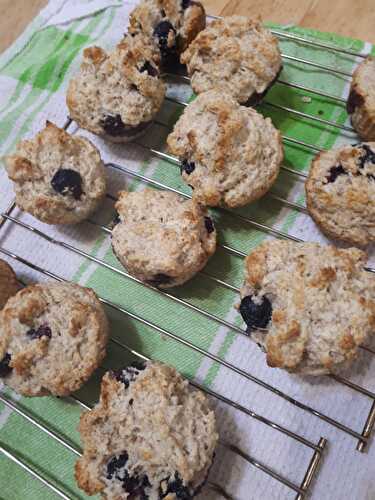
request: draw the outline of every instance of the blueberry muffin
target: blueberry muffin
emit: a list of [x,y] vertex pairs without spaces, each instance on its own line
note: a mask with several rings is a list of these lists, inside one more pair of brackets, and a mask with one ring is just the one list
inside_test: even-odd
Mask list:
[[233,16],[219,19],[212,22],[195,39],[181,56],[181,63],[186,64],[193,90],[198,94],[213,89],[229,94],[240,103],[253,105],[260,101],[267,91],[276,80],[282,69],[282,60],[277,39],[263,25],[260,18],[249,18],[241,16]]
[[46,127],[33,139],[21,141],[18,145],[15,154],[6,158],[6,168],[9,178],[13,180],[17,206],[43,222],[50,224],[70,224],[77,223],[87,218],[100,204],[106,194],[106,178],[104,166],[98,151],[86,138],[71,135],[47,121]]
[[245,280],[241,293],[241,302],[239,309],[251,337],[267,354],[267,364],[271,367],[282,368],[299,374],[318,375],[334,372],[349,365],[358,353],[358,347],[374,334],[375,320],[375,283],[373,277],[363,269],[366,261],[366,254],[358,249],[338,249],[332,246],[323,246],[316,243],[297,243],[278,240],[263,243],[250,253],[245,262]]
[[119,222],[114,228],[112,234],[112,244],[114,253],[130,274],[151,285],[162,288],[169,288],[182,284],[190,279],[203,268],[216,249],[216,231],[212,220],[208,215],[207,210],[194,201],[188,200],[174,193],[149,189],[137,192],[121,192],[116,207],[119,217]]
[[193,0],[142,0],[130,15],[130,21],[129,32],[133,34],[142,33],[153,38],[160,51],[162,64],[166,68],[174,65],[179,62],[179,56],[187,47],[200,31],[204,29],[206,24],[206,18],[205,11],[201,3]]
[[355,129],[363,141],[375,141],[375,58],[369,56],[358,66],[354,72],[347,104],[347,111],[351,118],[352,124]]
[[268,191],[278,176],[280,165],[283,159],[282,137],[269,118],[265,119],[253,109],[239,105],[230,95],[226,95],[217,89],[202,94],[187,107],[175,126],[167,141],[170,152],[181,160],[182,177],[193,190],[193,197],[199,202],[208,206],[224,205],[234,207],[242,206],[258,199]]
[[104,358],[108,336],[108,322],[104,311],[95,293],[90,289],[75,284],[47,283],[27,287],[17,293],[14,297],[10,298],[0,314],[0,376],[4,383],[19,393],[26,396],[39,396],[48,395],[65,396],[79,389],[88,379]]
[[342,240],[356,246],[365,246],[375,241],[375,142],[358,144],[354,146],[345,146],[320,153],[313,160],[306,186],[306,197],[309,213],[320,227],[328,236]]
[[17,280],[16,274],[8,263],[1,259],[0,260],[0,310],[4,307],[10,297],[16,294],[20,288],[20,284]]
[[172,367],[156,362],[144,364],[134,364],[125,369],[107,373],[102,380],[100,400],[94,409],[82,415],[79,427],[83,444],[83,455],[76,464],[75,474],[79,487],[89,495],[100,494],[104,500],[130,499],[135,500],[185,500],[194,498],[202,487],[208,475],[218,438],[214,413],[210,408],[206,396],[201,392],[190,388],[188,383]]
[[158,50],[146,36],[140,34],[136,36],[126,36],[120,44],[109,54],[99,47],[92,47],[85,49],[83,61],[79,74],[72,79],[68,88],[67,103],[71,117],[82,127],[113,142],[127,142],[143,135],[160,109],[165,96],[166,87],[160,78],[158,66],[160,61],[160,55]]

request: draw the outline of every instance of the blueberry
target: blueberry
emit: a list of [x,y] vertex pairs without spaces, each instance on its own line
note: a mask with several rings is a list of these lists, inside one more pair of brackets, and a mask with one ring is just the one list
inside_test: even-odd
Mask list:
[[169,32],[172,31],[173,33],[177,33],[176,32],[173,26],[168,20],[164,20],[159,23],[154,30],[154,35],[155,35],[159,38],[160,42],[160,43],[164,44],[168,42],[168,40]]
[[266,328],[271,319],[272,315],[272,306],[269,300],[264,295],[262,298],[262,302],[258,304],[254,302],[252,296],[247,296],[242,299],[240,306],[240,312],[244,321],[248,327],[248,331],[258,328]]
[[213,232],[215,229],[214,224],[211,218],[206,216],[205,215],[204,220],[206,229],[209,234]]
[[134,362],[127,367],[123,369],[113,371],[112,373],[116,380],[123,383],[126,389],[130,386],[130,382],[134,381],[141,371],[145,369],[146,366],[144,362]]
[[138,134],[148,127],[151,122],[141,122],[138,126],[132,127],[134,126],[125,125],[121,118],[119,114],[115,115],[108,115],[100,121],[100,125],[107,134],[113,137],[130,137],[134,136]]
[[100,123],[105,132],[109,135],[116,137],[125,135],[125,129],[126,127],[122,120],[120,115],[118,114],[116,115],[108,115],[103,119],[102,119]]
[[[174,479],[172,480],[169,478],[161,482],[159,489],[159,498],[162,499],[167,497],[171,493],[175,493],[176,499],[181,500],[192,500],[193,496],[190,492],[189,488],[184,485],[182,480],[178,472],[175,472]],[[161,483],[165,483],[164,485]]]
[[181,164],[181,174],[184,170],[185,173],[189,175],[194,171],[196,166],[194,162],[189,162],[188,160],[184,159]]
[[111,480],[115,479],[122,482],[122,486],[125,492],[129,493],[135,497],[139,496],[141,500],[148,500],[148,496],[145,492],[145,488],[150,487],[151,485],[147,476],[147,475],[138,476],[137,474],[131,476],[125,467],[129,458],[128,453],[125,451],[118,456],[114,456],[107,464],[107,479]]
[[191,6],[192,2],[191,0],[182,0],[182,8],[185,10]]
[[6,353],[4,358],[0,361],[0,377],[5,377],[11,373],[12,369],[12,367],[10,367],[11,355],[8,353]]
[[159,75],[159,72],[157,68],[148,61],[147,60],[139,70],[141,73],[146,71],[150,77],[155,77]]
[[73,196],[74,199],[79,200],[83,194],[82,185],[82,179],[79,173],[71,169],[59,169],[55,174],[51,180],[51,184],[54,190],[64,196],[69,195]]
[[173,277],[167,275],[162,273],[161,273],[154,275],[152,279],[148,280],[147,279],[147,283],[153,286],[157,287],[161,285],[169,284],[173,281]]
[[370,147],[366,144],[362,144],[359,146],[364,152],[364,154],[360,157],[359,162],[360,160],[359,168],[364,168],[364,167],[366,163],[370,163],[375,164],[375,154]]
[[330,168],[329,174],[326,178],[326,179],[328,183],[332,183],[336,180],[338,176],[343,175],[347,175],[347,173],[342,166],[343,165],[340,165],[336,166]]
[[358,107],[363,105],[364,101],[364,100],[363,96],[357,93],[356,90],[352,89],[349,96],[347,103],[347,110],[348,114],[350,114],[354,113],[355,109]]
[[116,214],[114,218],[112,223],[112,227],[114,227],[121,222],[120,216],[116,211]]
[[[172,24],[168,20],[164,20],[159,23],[154,30],[154,36],[156,36],[158,40],[158,43],[161,54],[163,64],[168,65],[174,63],[177,57],[176,38],[176,31]],[[173,36],[173,44],[169,46],[170,40],[170,32]]]
[[123,468],[126,464],[128,460],[128,455],[126,451],[124,451],[121,455],[113,457],[108,463],[107,466],[107,479],[112,479],[119,469]]
[[32,339],[38,339],[44,336],[51,338],[52,336],[52,332],[49,326],[45,325],[41,325],[35,330],[36,329],[31,329],[26,332],[26,335]]

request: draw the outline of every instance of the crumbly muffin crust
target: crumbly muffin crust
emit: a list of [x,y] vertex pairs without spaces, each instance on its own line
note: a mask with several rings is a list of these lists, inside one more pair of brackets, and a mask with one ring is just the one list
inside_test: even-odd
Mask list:
[[75,474],[79,486],[89,495],[100,493],[104,500],[132,499],[171,500],[193,498],[203,484],[209,472],[218,438],[215,417],[204,394],[189,387],[188,383],[172,367],[156,362],[150,362],[143,366],[135,365],[122,370],[107,373],[102,380],[100,401],[92,410],[82,415],[79,428],[83,444],[83,455],[76,464]]
[[274,82],[282,68],[282,61],[277,39],[263,26],[260,18],[249,18],[241,16],[232,16],[215,20],[206,27],[195,39],[181,56],[181,62],[187,65],[188,72],[193,90],[198,94],[212,89],[216,89],[230,95],[239,102],[245,104],[250,100],[257,101],[257,95],[263,95]]
[[177,156],[182,162],[182,175],[185,182],[193,188],[193,197],[199,202],[209,206],[226,205],[230,207],[242,206],[258,199],[266,193],[277,178],[283,157],[283,150],[280,132],[276,130],[269,118],[265,119],[253,109],[241,106],[232,98],[217,90],[213,90],[200,95],[187,107],[175,126],[167,141],[170,152]]
[[83,137],[73,136],[48,121],[46,126],[33,140],[24,140],[19,143],[14,154],[6,158],[6,168],[9,178],[13,181],[17,205],[23,210],[31,214],[43,222],[50,224],[71,224],[79,222],[87,218],[92,212],[96,210],[106,193],[106,178],[104,166],[99,152],[93,144]]
[[14,271],[8,263],[1,259],[0,260],[0,310],[4,307],[9,298],[17,293],[20,288],[20,285],[17,279],[16,275]]
[[212,221],[208,216],[207,210],[195,202],[184,198],[174,193],[149,189],[136,192],[121,192],[116,206],[120,221],[114,228],[112,234],[112,244],[114,252],[120,261],[130,273],[145,282],[161,288],[167,288],[182,284],[193,277],[197,272],[203,268],[216,248],[216,231]]
[[51,394],[61,396],[65,396],[79,389],[88,379],[104,358],[108,336],[108,322],[104,311],[96,295],[92,290],[75,284],[48,283],[29,286],[19,291],[14,297],[10,298],[0,314],[0,376],[5,384],[24,396],[41,396]]
[[355,71],[354,70],[347,106],[348,115],[350,115],[353,126],[363,141],[375,141],[375,58],[369,55],[363,62],[359,64]]
[[358,144],[354,146],[349,145],[321,153],[313,160],[306,186],[306,197],[308,210],[315,221],[327,235],[350,243],[357,246],[364,246],[375,241],[375,142]]
[[109,54],[99,47],[91,47],[84,50],[83,62],[79,73],[71,80],[67,95],[67,103],[71,116],[80,126],[113,142],[127,142],[137,137],[146,130],[161,107],[165,96],[166,87],[160,78],[158,66],[160,61],[159,51],[147,36],[141,34],[134,36],[127,35],[118,46]]
[[323,246],[316,243],[298,243],[283,241],[269,241],[260,245],[247,257],[245,267],[245,281],[242,289],[240,311],[247,325],[252,338],[267,352],[267,362],[269,366],[281,368],[301,374],[318,375],[336,371],[347,366],[357,355],[358,347],[374,334],[375,326],[375,286],[373,277],[363,269],[366,261],[366,253],[354,248],[343,250],[330,246]]

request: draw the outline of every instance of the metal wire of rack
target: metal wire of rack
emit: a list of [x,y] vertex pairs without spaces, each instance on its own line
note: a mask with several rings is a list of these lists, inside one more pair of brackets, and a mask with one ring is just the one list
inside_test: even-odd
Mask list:
[[[320,419],[357,440],[357,451],[364,451],[369,442],[375,422],[375,393],[344,378],[337,376],[331,376],[337,383],[342,384],[370,399],[373,403],[361,433],[350,427],[279,390],[261,379],[181,337],[104,298],[99,298],[105,305],[142,324],[147,326],[155,333],[169,338],[197,352],[288,402]],[[302,500],[309,491],[322,457],[327,441],[322,437],[315,443],[215,391],[190,380],[190,383],[210,396],[255,420],[285,435],[314,452],[304,475],[302,482],[298,485],[241,450],[237,447],[226,442],[220,444],[243,458],[248,463],[264,472],[296,493],[296,500]],[[16,204],[12,202],[8,208],[0,215],[0,231],[8,222],[34,234],[55,246],[61,247],[126,278],[134,281],[175,302],[240,335],[248,337],[247,332],[236,325],[169,292],[144,284],[124,270],[115,267],[75,246],[55,238],[12,215]],[[0,391],[0,401],[23,418],[76,455],[80,455],[80,450],[61,435],[51,429],[26,410],[17,401]],[[0,452],[41,482],[60,497],[70,499],[64,491],[4,445],[0,444]],[[218,209],[232,217],[274,237],[302,241],[298,238],[273,227],[226,209]],[[187,198],[191,196],[176,189],[116,163],[107,163],[107,167],[114,169],[156,188],[170,190]],[[301,119],[313,121],[328,127],[335,127],[352,134],[354,128],[327,120],[284,106],[279,106],[264,100],[264,104],[270,107],[276,107]],[[366,57],[362,54],[288,33],[272,30],[276,36],[356,57]],[[62,277],[1,246],[0,253],[51,278],[62,281]],[[346,102],[344,98],[301,85],[279,79],[277,83],[336,101],[340,105]],[[339,69],[283,54],[284,60],[305,64],[346,77],[351,77],[350,73]],[[138,146],[178,167],[180,162],[174,157],[162,151],[137,142]],[[305,205],[295,203],[274,193],[267,194],[289,209],[307,213]],[[201,274],[218,285],[227,288],[237,295],[239,288],[202,270]],[[283,136],[284,142],[296,145],[318,153],[321,149],[312,144],[291,137]],[[143,354],[124,343],[112,338],[111,342],[129,353],[142,359],[150,359]],[[242,259],[247,254],[222,243],[222,250]],[[209,483],[209,487],[226,498],[233,498],[217,483]],[[284,165],[283,170],[302,179],[306,178],[306,173]],[[111,228],[90,219],[88,222],[107,234],[111,234]],[[71,397],[73,401],[85,409],[89,408],[84,402],[76,397]],[[188,82],[187,77],[169,74],[167,76]],[[186,102],[168,98],[174,104],[186,106]],[[361,347],[372,356],[375,352],[370,347]],[[72,122],[69,118],[64,128],[68,129]],[[375,268],[367,267],[368,272],[375,272]],[[108,198],[114,201],[114,197],[108,193]],[[165,127],[160,121],[158,125]]]

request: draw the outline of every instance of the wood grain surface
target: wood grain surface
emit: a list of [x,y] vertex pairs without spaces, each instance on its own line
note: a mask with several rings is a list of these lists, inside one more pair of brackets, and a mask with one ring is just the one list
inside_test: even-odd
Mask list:
[[[202,0],[210,14],[239,14],[252,15],[259,14],[266,20],[286,24],[297,24],[301,26],[314,28],[324,31],[330,31],[375,43],[375,0],[228,0]],[[46,4],[48,0],[0,0],[0,52],[7,48],[22,32],[40,10]]]

